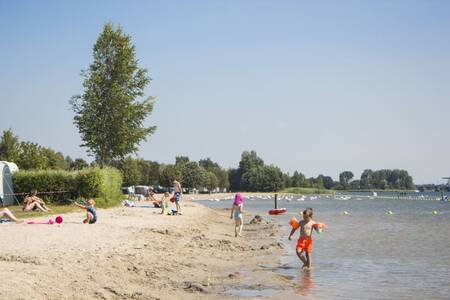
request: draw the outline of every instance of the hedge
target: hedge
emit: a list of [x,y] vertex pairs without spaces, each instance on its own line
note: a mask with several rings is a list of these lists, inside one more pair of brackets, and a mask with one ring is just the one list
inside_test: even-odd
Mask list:
[[[121,194],[122,176],[119,170],[112,168],[103,168],[93,167],[75,171],[49,170],[39,170],[19,171],[13,174],[13,188],[15,193],[28,193],[33,189],[38,190],[38,196],[51,203],[67,204],[70,203],[70,199],[76,199],[82,197],[94,197],[99,207],[112,206],[119,203],[121,199]],[[24,197],[17,197],[22,200]]]

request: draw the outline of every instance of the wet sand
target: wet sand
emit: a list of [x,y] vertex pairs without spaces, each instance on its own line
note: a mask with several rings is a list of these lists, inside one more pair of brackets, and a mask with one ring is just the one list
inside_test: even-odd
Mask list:
[[57,225],[0,224],[2,245],[0,249],[0,268],[2,275],[0,282],[0,299],[18,299],[233,299],[233,291],[245,290],[249,291],[274,289],[286,283],[286,279],[269,270],[280,265],[279,258],[284,251],[278,240],[278,226],[264,222],[259,224],[247,224],[254,215],[245,213],[244,238],[235,238],[229,210],[212,210],[192,201],[185,201],[182,216],[159,215],[159,209],[147,208],[127,208],[98,209],[98,223],[93,225],[81,224],[84,212],[63,215],[65,223]]

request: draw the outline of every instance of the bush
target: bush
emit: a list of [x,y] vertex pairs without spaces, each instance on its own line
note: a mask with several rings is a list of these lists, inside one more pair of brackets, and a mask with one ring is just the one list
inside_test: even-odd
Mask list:
[[38,195],[51,203],[67,204],[70,203],[69,199],[73,199],[81,197],[91,197],[95,198],[97,205],[103,207],[108,206],[112,206],[120,202],[121,198],[121,193],[122,177],[119,171],[113,168],[105,168],[101,169],[97,167],[95,168],[88,168],[77,171],[43,170],[20,171],[13,174],[13,186],[15,193],[28,193],[33,189],[38,190]]

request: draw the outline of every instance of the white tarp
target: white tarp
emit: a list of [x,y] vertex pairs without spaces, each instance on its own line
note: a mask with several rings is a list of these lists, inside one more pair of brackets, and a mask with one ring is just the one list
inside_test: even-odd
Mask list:
[[14,199],[14,195],[11,195],[15,192],[13,190],[12,177],[12,173],[18,171],[18,166],[14,163],[4,161],[0,161],[0,205],[4,206],[14,204],[15,200]]

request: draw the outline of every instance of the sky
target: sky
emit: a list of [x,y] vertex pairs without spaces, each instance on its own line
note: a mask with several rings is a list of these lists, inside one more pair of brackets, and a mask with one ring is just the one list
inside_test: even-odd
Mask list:
[[81,71],[92,63],[92,48],[106,21],[120,26],[132,37],[140,67],[148,69],[152,81],[145,91],[156,98],[155,109],[144,124],[158,127],[157,132],[141,144],[136,156],[164,163],[174,163],[175,156],[186,155],[193,161],[208,157],[227,168],[237,167],[242,151],[253,150],[268,164],[273,164],[291,174],[297,169],[308,177],[325,174],[337,180],[340,172],[350,169],[358,179],[364,169],[407,169],[417,183],[442,183],[441,177],[450,175],[450,1],[349,1],[56,1],[0,1],[0,131],[11,128],[20,140],[36,142],[75,158],[80,157],[90,160],[74,123],[69,100],[74,95],[83,93]]

